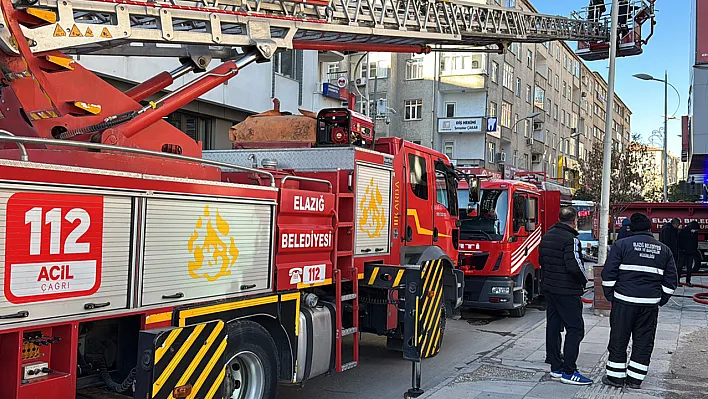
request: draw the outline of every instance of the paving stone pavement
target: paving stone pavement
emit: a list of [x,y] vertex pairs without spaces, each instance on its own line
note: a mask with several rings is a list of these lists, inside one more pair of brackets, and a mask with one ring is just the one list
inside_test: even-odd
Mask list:
[[[516,335],[504,344],[470,363],[457,374],[424,394],[421,399],[545,399],[552,398],[599,399],[669,399],[680,398],[693,399],[697,397],[683,389],[677,389],[674,381],[681,378],[671,370],[671,358],[681,344],[686,344],[690,339],[689,335],[701,329],[708,329],[708,306],[698,304],[689,298],[676,297],[660,310],[656,340],[648,375],[640,390],[618,389],[603,385],[600,380],[603,375],[608,354],[606,348],[609,338],[609,317],[595,316],[590,305],[585,305],[584,314],[586,335],[581,345],[578,366],[580,372],[596,381],[594,385],[582,387],[568,385],[550,380],[549,367],[545,362],[545,320],[524,331],[515,331]],[[696,288],[681,288],[676,291],[676,295],[692,295],[700,290]],[[695,277],[692,282],[708,285],[708,277]],[[691,381],[683,381],[684,385]]]

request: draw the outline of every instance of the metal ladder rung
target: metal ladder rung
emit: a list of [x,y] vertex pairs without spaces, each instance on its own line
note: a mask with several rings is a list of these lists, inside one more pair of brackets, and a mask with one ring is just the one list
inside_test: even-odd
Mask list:
[[343,329],[342,332],[341,336],[343,337],[347,336],[352,335],[358,331],[358,328],[356,327],[350,327],[352,328]]
[[342,365],[342,371],[350,370],[358,365],[358,362],[354,361],[352,362],[346,363]]
[[343,295],[341,298],[342,301],[348,301],[353,300],[357,298],[357,294],[353,293],[351,294]]

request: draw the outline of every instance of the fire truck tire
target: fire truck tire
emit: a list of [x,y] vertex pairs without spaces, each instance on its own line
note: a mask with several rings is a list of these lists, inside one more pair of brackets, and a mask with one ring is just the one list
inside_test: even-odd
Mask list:
[[224,358],[226,359],[225,365],[226,373],[224,383],[225,399],[275,399],[278,385],[279,367],[279,362],[276,345],[271,336],[265,328],[259,324],[251,321],[235,321],[228,324],[227,328],[228,340]]
[[511,317],[520,318],[525,316],[527,305],[529,301],[529,296],[533,294],[528,291],[533,279],[529,274],[524,278],[522,286],[524,287],[522,291],[522,295],[521,306],[520,306],[509,311]]

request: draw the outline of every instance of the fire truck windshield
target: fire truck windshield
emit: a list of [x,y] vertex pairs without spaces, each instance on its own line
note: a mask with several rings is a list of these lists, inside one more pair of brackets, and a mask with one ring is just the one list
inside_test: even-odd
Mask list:
[[[508,191],[496,189],[481,190],[480,200],[475,214],[467,215],[467,204],[461,213],[460,240],[467,240],[499,241],[503,239],[506,227],[508,212]],[[464,194],[460,193],[460,198],[464,198]]]

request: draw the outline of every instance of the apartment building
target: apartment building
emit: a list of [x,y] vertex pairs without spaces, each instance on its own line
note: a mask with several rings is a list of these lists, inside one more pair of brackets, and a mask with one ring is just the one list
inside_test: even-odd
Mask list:
[[[562,179],[572,184],[577,184],[581,162],[586,161],[592,153],[593,144],[604,137],[607,84],[601,75],[590,70],[565,42],[551,42],[540,44],[512,44],[504,54],[485,53],[486,49],[472,48],[454,52],[435,52],[427,55],[405,54],[375,54],[352,56],[346,66],[355,73],[352,82],[361,113],[376,112],[377,134],[398,136],[440,150],[461,166],[484,168],[510,176],[517,170],[544,172],[550,177]],[[630,139],[631,112],[617,95],[614,102],[615,109],[612,127],[617,149],[625,148]],[[529,2],[507,2],[503,5],[536,11]]]

